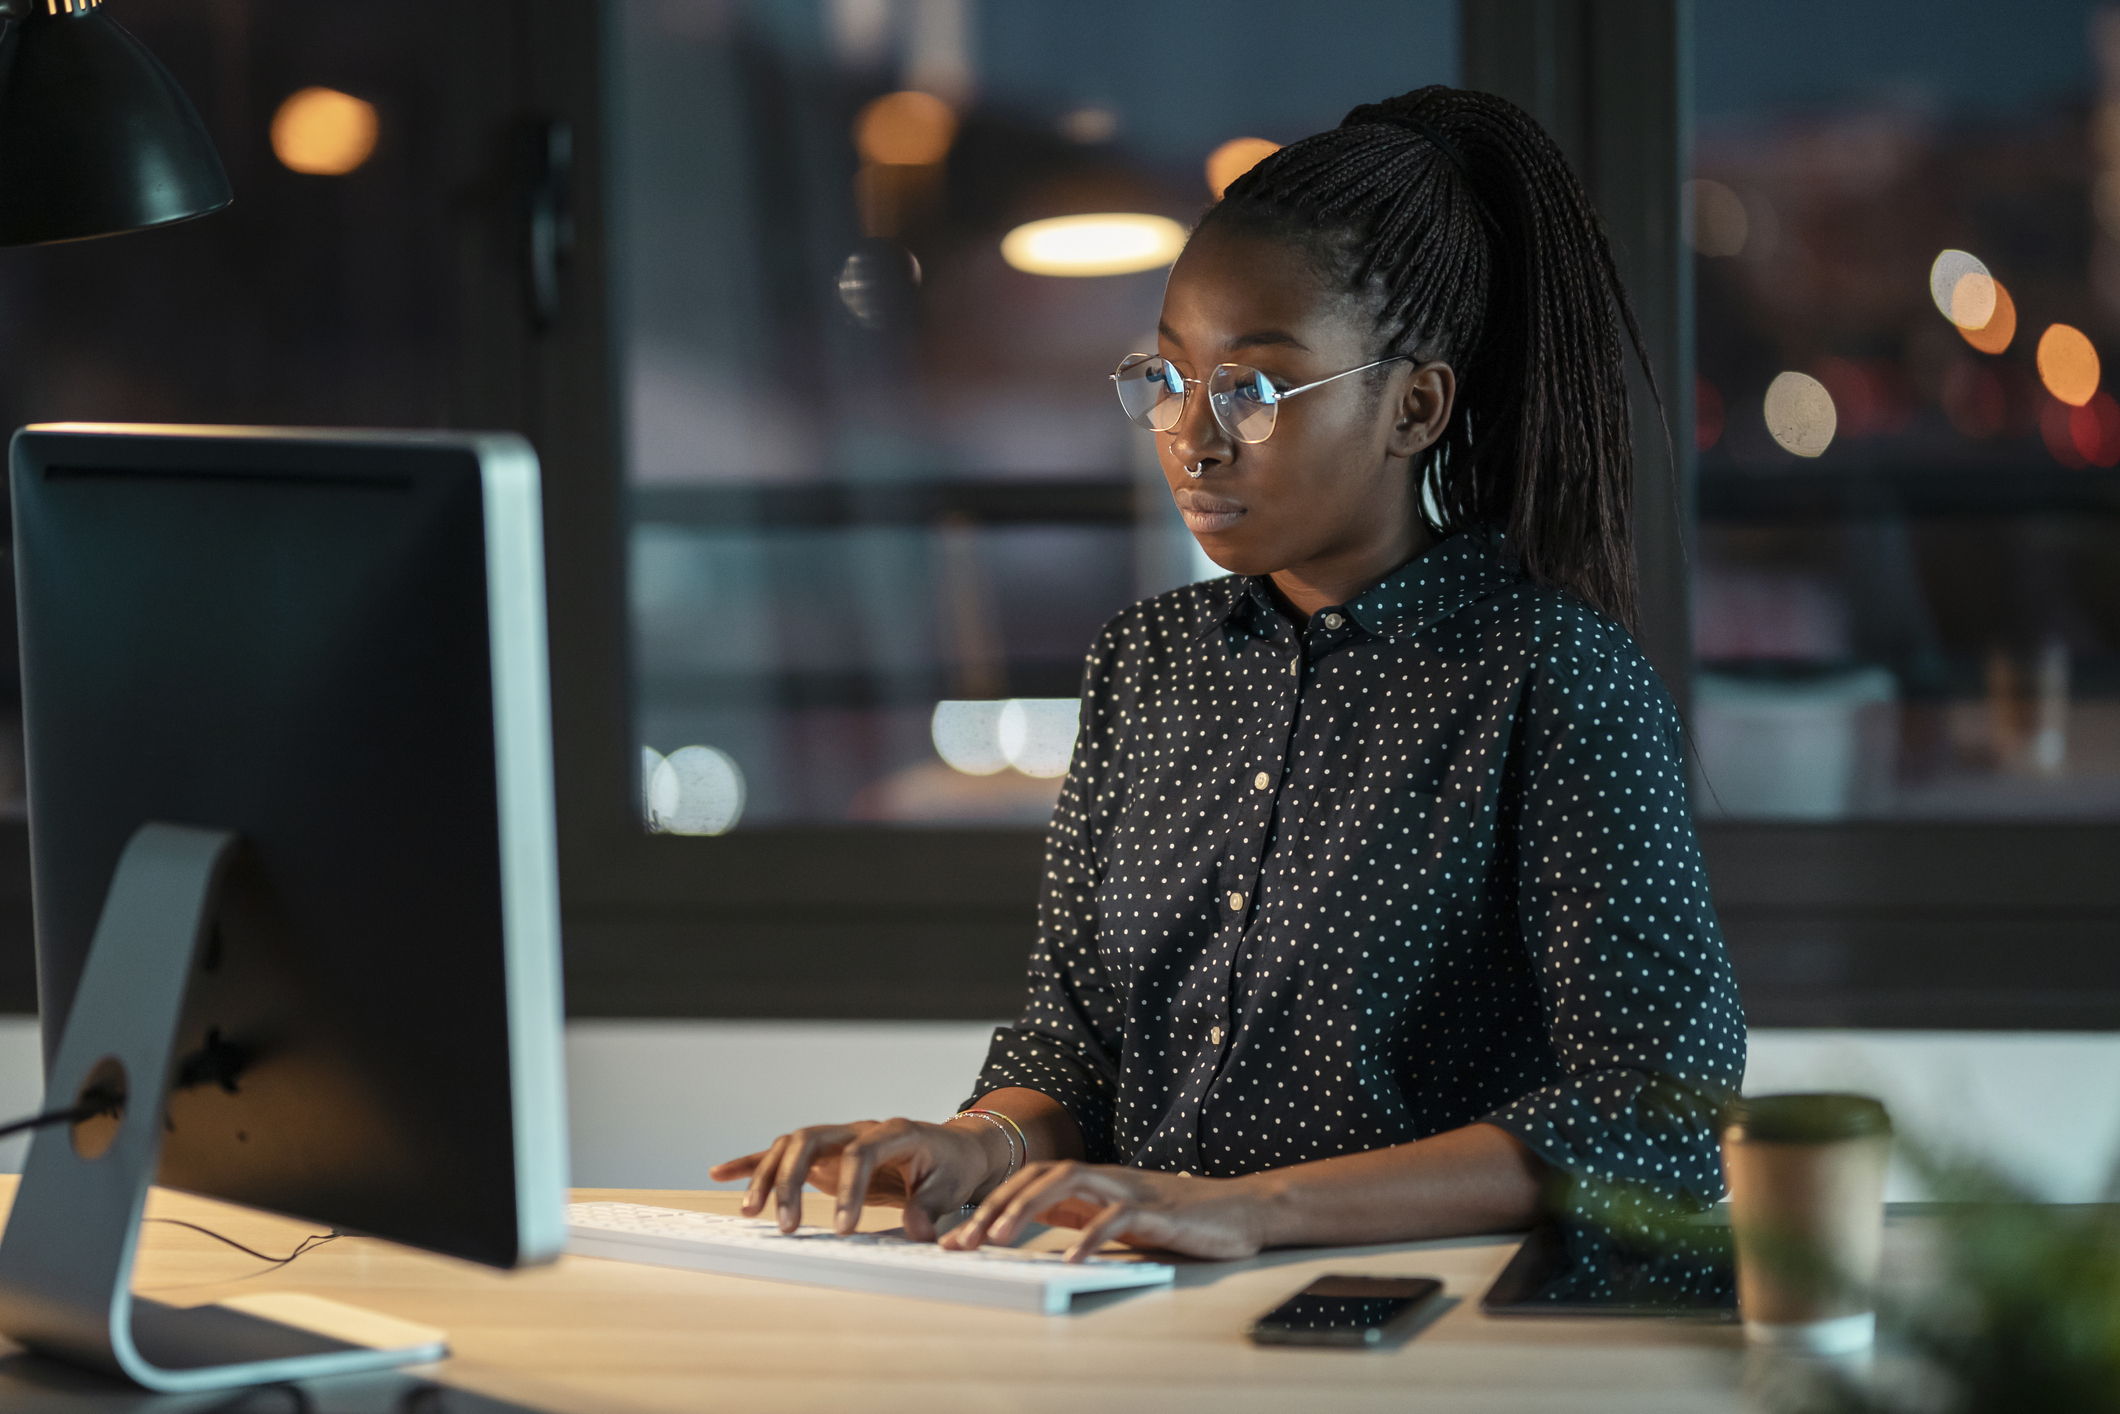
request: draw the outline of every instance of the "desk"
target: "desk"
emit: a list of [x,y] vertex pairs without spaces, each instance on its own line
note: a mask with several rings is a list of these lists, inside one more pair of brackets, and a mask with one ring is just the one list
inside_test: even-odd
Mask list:
[[[257,1261],[182,1227],[144,1227],[135,1289],[173,1304],[196,1304],[251,1290],[303,1290],[446,1329],[456,1357],[422,1372],[444,1385],[554,1414],[834,1411],[838,1414],[1053,1411],[1090,1414],[1139,1409],[1237,1414],[1324,1410],[1579,1410],[1634,1414],[1741,1409],[1742,1340],[1737,1327],[1648,1320],[1488,1319],[1476,1301],[1515,1249],[1509,1237],[1269,1253],[1248,1261],[1182,1266],[1176,1288],[1093,1297],[1067,1316],[1045,1317],[580,1258],[521,1273],[498,1273],[365,1239],[341,1238],[262,1276]],[[1241,1334],[1251,1319],[1325,1271],[1439,1276],[1458,1303],[1409,1345],[1385,1352],[1253,1348]],[[0,1361],[0,1409],[197,1410],[75,1380],[45,1381],[21,1359]],[[266,1252],[285,1253],[314,1227],[156,1189],[148,1214],[193,1220]],[[582,1190],[575,1196],[733,1213],[739,1195],[723,1192]],[[451,1414],[456,1400],[414,1402],[421,1414]],[[863,1226],[894,1227],[895,1212],[880,1209]],[[0,1204],[12,1199],[15,1179],[0,1175]]]

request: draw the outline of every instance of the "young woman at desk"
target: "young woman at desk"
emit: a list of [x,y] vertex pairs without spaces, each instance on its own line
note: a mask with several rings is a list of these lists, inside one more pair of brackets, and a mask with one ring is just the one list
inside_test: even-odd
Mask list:
[[1114,375],[1125,412],[1154,432],[1177,508],[1225,577],[1146,600],[1111,621],[1088,655],[1079,737],[1050,831],[1028,1002],[1020,1022],[997,1033],[968,1110],[942,1124],[897,1119],[804,1127],[711,1172],[751,1180],[743,1211],[776,1207],[792,1229],[805,1181],[834,1194],[842,1232],[867,1202],[903,1205],[908,1234],[931,1238],[940,1214],[978,1203],[944,1246],[1007,1240],[1030,1220],[1081,1228],[1077,1257],[1110,1240],[1221,1259],[1273,1246],[1405,1240],[1524,1226],[1557,1174],[1711,1202],[1723,1189],[1711,1119],[1742,1076],[1745,1032],[1688,809],[1678,713],[1634,641],[1630,430],[1618,322],[1642,351],[1596,215],[1553,142],[1511,104],[1435,86],[1353,111],[1341,126],[1270,154],[1205,215],[1167,282],[1156,354],[1129,356]]

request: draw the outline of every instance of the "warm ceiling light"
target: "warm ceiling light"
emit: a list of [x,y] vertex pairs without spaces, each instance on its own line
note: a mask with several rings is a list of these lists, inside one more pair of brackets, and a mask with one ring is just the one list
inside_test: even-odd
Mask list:
[[1991,354],[2001,354],[2008,348],[2016,333],[2017,317],[2013,301],[1999,281],[1992,281],[1992,312],[1984,324],[1976,328],[1960,326],[1959,331],[1966,341],[1980,351]]
[[2050,326],[2041,337],[2036,352],[2036,362],[2042,382],[2054,397],[2072,406],[2081,407],[2088,403],[2097,391],[2100,379],[2099,357],[2087,336],[2071,326],[2059,323]]
[[290,95],[280,106],[271,123],[270,138],[275,155],[288,169],[305,174],[337,176],[350,173],[365,163],[373,153],[378,137],[378,117],[373,105],[351,95],[325,87],[309,87]]
[[861,156],[869,162],[888,165],[919,166],[938,164],[947,155],[957,130],[957,116],[949,105],[933,95],[913,89],[883,95],[863,107],[854,124],[854,141]]
[[1205,165],[1206,181],[1211,194],[1217,200],[1221,199],[1229,185],[1266,157],[1279,149],[1279,145],[1263,138],[1239,137],[1221,144],[1208,157]]
[[1821,381],[1803,373],[1788,371],[1779,374],[1771,383],[1764,399],[1765,422],[1773,439],[1786,450],[1803,457],[1818,457],[1831,445],[1837,426],[1837,415],[1833,399]]
[[1106,276],[1140,272],[1171,264],[1184,247],[1187,232],[1176,221],[1157,215],[1130,213],[1097,213],[1054,218],[1026,223],[1007,233],[1000,246],[1008,265],[1028,273],[1055,276]]
[[1995,285],[1990,271],[1978,258],[1963,250],[1945,249],[1936,258],[1929,273],[1932,299],[1941,313],[1961,328],[1980,328],[1988,324],[1993,314]]

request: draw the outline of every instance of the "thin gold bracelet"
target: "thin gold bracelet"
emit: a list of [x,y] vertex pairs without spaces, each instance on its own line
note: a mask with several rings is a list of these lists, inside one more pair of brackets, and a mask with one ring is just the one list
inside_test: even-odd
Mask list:
[[979,1109],[966,1109],[953,1114],[950,1118],[979,1117],[994,1125],[1003,1135],[1009,1150],[1009,1166],[1003,1177],[1003,1183],[1016,1172],[1019,1166],[1015,1139],[1011,1134],[1012,1125],[1004,1124],[1006,1117],[994,1111]]
[[1001,1111],[976,1108],[965,1112],[998,1119],[1007,1126],[1021,1146],[1024,1166],[1028,1163],[1028,1143],[1027,1136],[1014,1119]]

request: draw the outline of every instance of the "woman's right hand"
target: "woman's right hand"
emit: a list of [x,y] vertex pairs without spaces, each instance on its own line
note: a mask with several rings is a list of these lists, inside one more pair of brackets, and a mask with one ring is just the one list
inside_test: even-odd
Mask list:
[[931,1241],[937,1237],[936,1219],[984,1196],[1009,1172],[1011,1156],[1005,1132],[981,1118],[957,1119],[941,1124],[897,1118],[807,1127],[779,1136],[768,1149],[719,1164],[709,1171],[716,1182],[750,1178],[741,1210],[745,1216],[757,1216],[772,1198],[781,1230],[791,1234],[800,1224],[804,1183],[835,1194],[834,1229],[842,1234],[854,1231],[864,1202],[903,1207],[905,1234],[914,1240]]

